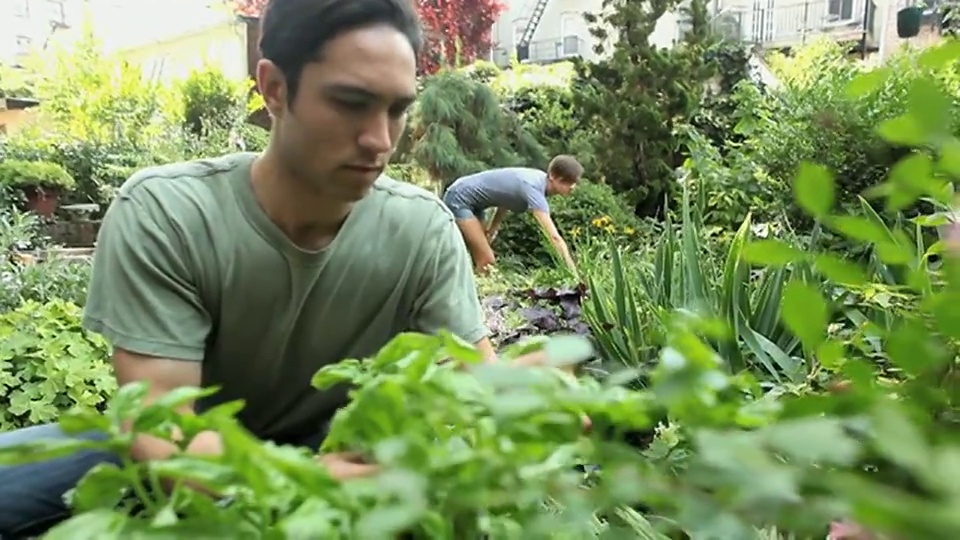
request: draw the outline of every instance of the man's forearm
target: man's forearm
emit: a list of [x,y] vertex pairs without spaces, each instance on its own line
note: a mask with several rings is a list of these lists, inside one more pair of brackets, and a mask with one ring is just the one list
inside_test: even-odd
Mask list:
[[497,233],[505,215],[505,211],[500,208],[498,208],[496,212],[492,218],[486,230],[487,237],[494,237]]

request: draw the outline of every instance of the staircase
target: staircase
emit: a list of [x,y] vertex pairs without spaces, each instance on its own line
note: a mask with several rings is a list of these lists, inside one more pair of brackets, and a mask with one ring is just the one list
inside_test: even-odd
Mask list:
[[536,0],[535,4],[524,28],[522,35],[516,45],[518,61],[523,61],[529,58],[529,47],[549,3],[549,0]]

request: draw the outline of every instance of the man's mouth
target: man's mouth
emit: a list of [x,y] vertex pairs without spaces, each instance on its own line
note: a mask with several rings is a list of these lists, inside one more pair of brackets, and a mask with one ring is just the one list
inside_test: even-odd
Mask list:
[[358,172],[365,173],[370,173],[379,172],[383,170],[383,166],[373,165],[349,165],[344,168]]

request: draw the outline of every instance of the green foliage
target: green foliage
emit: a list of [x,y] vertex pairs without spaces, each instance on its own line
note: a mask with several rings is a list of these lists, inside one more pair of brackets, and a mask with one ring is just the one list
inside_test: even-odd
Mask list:
[[499,72],[495,78],[489,79],[489,83],[506,107],[515,113],[525,128],[545,149],[548,156],[567,154],[574,155],[590,175],[597,173],[593,157],[595,140],[595,134],[575,106],[572,86],[574,71],[572,63],[564,62],[545,66],[517,64],[507,71]]
[[44,304],[28,301],[15,310],[0,315],[0,392],[0,431],[56,421],[64,412],[78,408],[91,410],[103,406],[116,389],[116,384],[109,361],[109,347],[102,338],[87,334],[81,327],[81,310],[75,305],[57,299]]
[[703,0],[695,0],[689,8],[690,30],[680,44],[670,49],[658,49],[649,43],[649,38],[661,16],[679,5],[675,0],[655,0],[645,3],[604,0],[602,15],[588,15],[587,20],[593,25],[591,32],[602,44],[610,36],[619,36],[608,51],[602,45],[599,52],[609,52],[608,59],[578,64],[574,95],[575,106],[599,135],[596,151],[597,164],[607,183],[624,194],[640,216],[658,215],[665,201],[674,191],[673,170],[683,162],[672,130],[677,120],[689,118],[696,110],[706,82],[713,76],[714,68],[703,56],[711,43]]
[[[750,85],[741,85],[737,97],[740,103],[738,131],[746,138],[741,148],[773,178],[785,185],[780,189],[781,207],[789,207],[790,179],[801,162],[816,161],[836,172],[839,205],[856,206],[858,196],[881,181],[893,165],[908,153],[903,141],[884,139],[875,129],[881,121],[903,114],[912,99],[920,99],[911,90],[918,80],[929,80],[950,96],[941,117],[950,133],[956,133],[960,127],[960,92],[957,85],[957,69],[953,66],[927,66],[916,61],[916,53],[905,53],[881,69],[873,71],[867,79],[879,81],[866,92],[851,95],[844,89],[862,70],[846,57],[846,51],[835,42],[819,41],[799,50],[792,58],[775,57],[770,60],[771,67],[782,81],[782,88],[764,94]],[[800,226],[809,226],[802,214],[794,209],[790,216]],[[895,73],[892,78],[881,75]]]
[[179,90],[183,104],[183,125],[186,131],[196,136],[200,136],[211,130],[228,130],[235,129],[238,123],[242,122],[246,115],[248,96],[253,81],[239,83],[226,77],[223,72],[209,66],[201,70],[191,73],[187,79],[180,83]]
[[436,184],[444,187],[461,176],[491,168],[513,166],[545,167],[548,159],[542,148],[513,114],[502,109],[493,91],[487,86],[472,79],[468,76],[452,70],[445,70],[426,78],[417,103],[410,116],[408,128],[398,151],[398,160],[407,156],[429,173]]
[[66,190],[73,188],[76,183],[72,176],[61,166],[56,163],[37,161],[28,161],[8,159],[0,163],[0,185],[11,187],[25,187],[30,186],[35,187],[58,188]]
[[40,103],[36,120],[10,137],[0,140],[0,154],[9,159],[52,162],[64,167],[76,181],[76,189],[67,195],[65,202],[95,202],[106,208],[120,185],[137,169],[159,164],[212,156],[242,149],[254,151],[265,148],[268,138],[266,130],[244,123],[248,116],[262,105],[262,99],[249,93],[251,82],[234,82],[210,67],[193,74],[181,83],[165,86],[144,77],[139,67],[124,63],[103,52],[95,36],[86,27],[84,37],[70,50],[56,48],[36,60],[32,77]]
[[[620,234],[622,238],[637,236],[644,228],[630,210],[609,186],[584,179],[569,197],[551,197],[551,215],[558,229],[565,238],[583,240],[596,236],[606,238],[612,233]],[[544,242],[540,227],[529,213],[519,215],[511,213],[503,223],[493,246],[499,257],[515,264],[528,265],[553,264],[553,257]],[[600,225],[594,222],[606,217]]]

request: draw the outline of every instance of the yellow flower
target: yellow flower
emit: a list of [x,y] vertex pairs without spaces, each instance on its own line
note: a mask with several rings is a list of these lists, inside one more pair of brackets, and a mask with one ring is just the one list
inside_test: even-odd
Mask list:
[[613,234],[612,233],[616,232],[616,227],[615,227],[612,225],[608,225],[603,228],[605,232],[609,233]]
[[636,232],[635,231],[633,228],[629,227],[624,227],[623,232],[627,235],[632,235]]
[[581,233],[581,229],[580,227],[576,227],[570,230],[570,235],[573,237],[578,237]]
[[609,216],[605,215],[598,218],[592,219],[592,223],[595,227],[602,228],[610,224],[612,220]]

